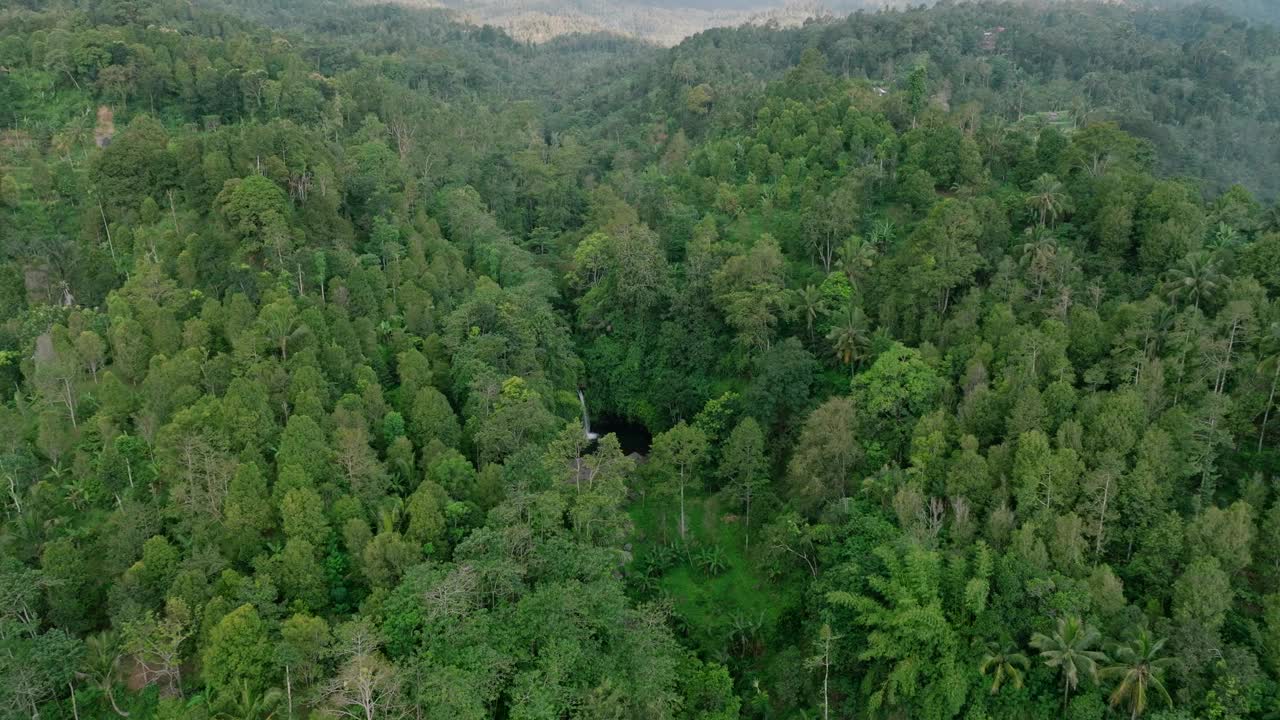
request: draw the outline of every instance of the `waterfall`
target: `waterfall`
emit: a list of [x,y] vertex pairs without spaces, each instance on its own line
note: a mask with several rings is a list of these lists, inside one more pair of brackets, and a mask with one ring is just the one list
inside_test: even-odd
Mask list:
[[583,427],[585,437],[589,441],[593,441],[598,439],[598,434],[591,432],[591,425],[583,390],[579,388],[578,395],[582,409]]

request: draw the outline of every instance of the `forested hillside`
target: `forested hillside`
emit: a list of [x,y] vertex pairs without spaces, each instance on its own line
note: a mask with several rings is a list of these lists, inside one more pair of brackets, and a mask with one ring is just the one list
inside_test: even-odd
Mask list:
[[1249,23],[1202,5],[1170,13],[1092,2],[1063,2],[1018,6],[979,2],[943,4],[930,10],[851,15],[847,20],[813,23],[800,30],[780,33],[758,28],[712,30],[675,48],[646,79],[648,92],[661,98],[657,113],[681,106],[675,95],[693,85],[705,96],[707,125],[739,126],[749,108],[737,105],[743,94],[757,102],[761,83],[778,79],[810,47],[821,50],[833,75],[867,80],[881,89],[903,88],[916,67],[925,66],[928,99],[969,125],[1015,125],[1028,119],[1066,130],[1109,120],[1154,146],[1156,167],[1164,175],[1179,175],[1216,193],[1240,182],[1267,200],[1280,193],[1280,152],[1271,141],[1280,131],[1280,37],[1275,26]]
[[1163,11],[1089,4],[959,3],[779,28],[711,29],[668,51],[601,34],[532,45],[439,12],[318,0],[65,0],[0,6],[0,610],[0,717],[57,719],[512,718],[725,720],[743,718],[1272,720],[1280,707],[1280,178],[1280,33],[1210,9]]
[[1250,20],[1275,24],[1280,24],[1280,6],[1268,0],[1217,0],[1213,2],[1206,2],[1202,0],[1164,0],[1160,4],[1166,7],[1209,6]]

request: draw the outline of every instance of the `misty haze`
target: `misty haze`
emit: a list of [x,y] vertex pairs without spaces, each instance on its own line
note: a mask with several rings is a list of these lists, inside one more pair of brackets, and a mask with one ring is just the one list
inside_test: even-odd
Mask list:
[[[406,6],[448,8],[464,21],[499,27],[518,39],[531,42],[543,42],[563,35],[609,33],[666,46],[674,45],[689,36],[710,28],[749,25],[796,26],[817,18],[837,18],[854,11],[896,9],[933,4],[931,0],[417,0],[389,0]],[[1280,0],[1210,0],[1209,4],[1255,19],[1273,19],[1280,10]],[[1150,4],[1171,6],[1190,5],[1196,0],[1150,0]],[[1128,0],[1096,0],[1110,4],[1128,5]],[[1041,4],[1052,3],[1059,0],[1041,0]]]

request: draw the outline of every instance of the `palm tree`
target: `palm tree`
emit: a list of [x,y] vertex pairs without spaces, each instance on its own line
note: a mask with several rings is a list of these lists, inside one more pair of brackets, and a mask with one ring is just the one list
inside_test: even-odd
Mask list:
[[840,362],[850,367],[851,376],[869,343],[868,328],[868,320],[863,310],[851,301],[846,307],[827,337],[832,343],[834,352]]
[[1070,202],[1063,185],[1057,178],[1047,173],[1042,175],[1033,182],[1030,194],[1026,199],[1026,204],[1039,214],[1039,226],[1044,227],[1050,222],[1056,222],[1059,215],[1067,211]]
[[822,303],[823,297],[821,291],[811,284],[795,293],[796,301],[805,318],[808,335],[812,343],[813,337],[813,326],[822,310]]
[[1159,654],[1165,643],[1164,639],[1155,640],[1146,629],[1141,629],[1130,644],[1117,646],[1113,651],[1117,663],[1101,671],[1102,677],[1118,679],[1118,684],[1110,696],[1110,704],[1113,708],[1123,704],[1129,708],[1131,719],[1135,720],[1147,710],[1149,695],[1152,691],[1168,705],[1172,705],[1172,701],[1160,678],[1164,670],[1172,662],[1172,658],[1160,658]]
[[840,258],[839,263],[850,283],[855,288],[859,288],[861,278],[873,267],[877,253],[876,246],[857,235],[848,237],[840,250]]
[[1218,263],[1206,252],[1200,251],[1189,254],[1167,273],[1164,291],[1172,302],[1190,302],[1197,310],[1202,301],[1210,300],[1217,295],[1222,285],[1223,277],[1219,270]]
[[995,695],[1006,682],[1019,689],[1023,687],[1024,679],[1023,675],[1029,668],[1030,664],[1028,658],[1018,650],[1016,646],[1010,643],[1002,645],[995,642],[988,642],[986,651],[980,663],[979,670],[983,676],[991,675],[993,679],[989,694]]
[[282,691],[276,688],[271,688],[259,693],[252,690],[247,683],[242,683],[238,693],[224,691],[217,696],[214,705],[217,710],[211,717],[215,720],[272,720],[277,717],[277,713],[284,698]]
[[764,620],[763,614],[756,616],[752,616],[736,612],[730,621],[729,640],[730,645],[737,645],[740,653],[744,655],[759,642]]
[[1031,645],[1038,650],[1046,665],[1056,668],[1063,674],[1064,694],[1063,705],[1065,709],[1071,691],[1078,686],[1081,673],[1097,680],[1097,663],[1106,659],[1104,653],[1089,649],[1098,642],[1100,636],[1097,630],[1077,617],[1058,619],[1056,630],[1048,636],[1036,632],[1031,639]]
[[87,637],[85,641],[86,652],[83,658],[82,672],[76,673],[79,677],[87,679],[93,687],[102,692],[107,698],[115,712],[122,717],[129,717],[129,713],[119,708],[114,695],[114,688],[122,679],[121,657],[119,636],[116,632],[108,630]]
[[1038,226],[1026,230],[1027,241],[1021,245],[1022,261],[1036,281],[1037,287],[1037,300],[1042,296],[1044,284],[1052,269],[1054,261],[1058,254],[1058,247],[1056,239],[1042,226]]

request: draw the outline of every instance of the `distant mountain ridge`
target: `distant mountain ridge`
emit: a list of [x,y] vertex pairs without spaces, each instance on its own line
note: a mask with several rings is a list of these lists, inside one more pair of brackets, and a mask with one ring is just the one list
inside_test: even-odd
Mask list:
[[[794,27],[817,18],[842,16],[858,10],[874,10],[933,4],[934,0],[354,0],[364,4],[396,4],[449,10],[466,23],[496,26],[520,41],[539,43],[561,36],[576,34],[608,33],[672,47],[690,36],[711,28],[774,24],[780,27]],[[1200,4],[1256,21],[1280,22],[1280,0],[1094,0],[1105,3],[1178,7]],[[1030,2],[1051,2],[1055,0],[1026,0]]]
[[815,0],[788,0],[784,3],[765,0],[749,0],[731,7],[722,2],[698,2],[686,7],[676,2],[653,3],[640,0],[391,0],[406,6],[440,8],[456,12],[465,22],[497,26],[520,41],[543,42],[559,36],[580,33],[610,33],[667,46],[675,45],[689,36],[710,28],[748,24],[775,24],[783,27],[799,25],[808,20],[832,14],[826,4]]

